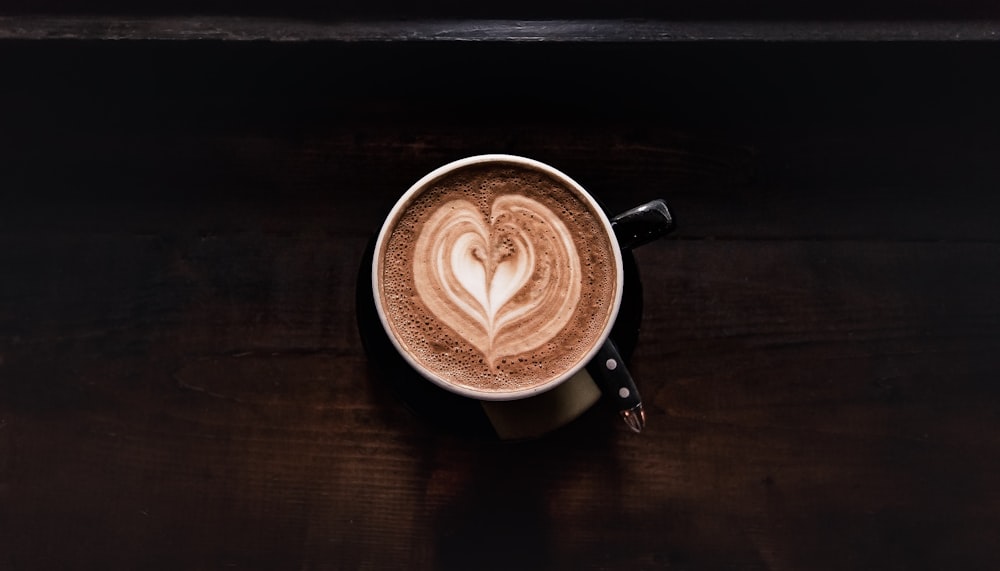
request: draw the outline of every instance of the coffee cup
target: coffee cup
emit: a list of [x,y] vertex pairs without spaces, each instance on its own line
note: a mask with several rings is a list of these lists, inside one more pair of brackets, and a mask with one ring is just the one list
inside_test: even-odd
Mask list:
[[[530,398],[552,390],[584,370],[598,356],[614,349],[609,337],[621,304],[623,288],[622,250],[668,232],[672,221],[661,200],[609,218],[595,198],[573,179],[552,166],[521,156],[492,154],[464,158],[439,167],[413,184],[392,207],[376,238],[372,262],[372,289],[377,315],[391,344],[412,369],[434,384],[450,392],[479,401],[510,401]],[[632,383],[624,364],[615,362],[613,382]]]

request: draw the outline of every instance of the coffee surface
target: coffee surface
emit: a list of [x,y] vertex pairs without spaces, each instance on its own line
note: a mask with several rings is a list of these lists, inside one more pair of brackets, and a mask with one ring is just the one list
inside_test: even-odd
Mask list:
[[538,386],[560,376],[583,359],[603,332],[612,314],[617,285],[614,249],[599,218],[575,192],[546,173],[513,163],[466,166],[430,183],[402,212],[384,242],[378,270],[381,277],[380,297],[389,324],[398,341],[415,360],[450,383],[485,391],[512,391]]

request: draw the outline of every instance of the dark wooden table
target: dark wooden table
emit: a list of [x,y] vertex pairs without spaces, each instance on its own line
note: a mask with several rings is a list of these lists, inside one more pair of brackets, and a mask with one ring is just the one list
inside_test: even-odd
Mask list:
[[[7,21],[0,59],[0,569],[1000,569],[1000,112],[999,45],[988,41],[764,41],[462,41],[292,41],[36,39]],[[603,404],[545,438],[527,442],[491,442],[436,428],[410,412],[375,376],[356,328],[355,281],[366,243],[390,205],[417,177],[449,160],[481,152],[509,152],[541,159],[569,173],[616,211],[654,197],[665,197],[681,222],[677,233],[638,252],[646,310],[632,365],[648,404],[649,428],[635,436]]]

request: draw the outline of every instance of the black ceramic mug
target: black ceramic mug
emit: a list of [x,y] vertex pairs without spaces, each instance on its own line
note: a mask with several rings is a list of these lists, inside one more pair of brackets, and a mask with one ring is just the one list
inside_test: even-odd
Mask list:
[[448,163],[420,179],[395,203],[377,236],[371,261],[371,294],[380,323],[398,355],[423,378],[451,393],[483,402],[490,417],[516,409],[511,405],[569,391],[558,388],[571,381],[581,387],[580,376],[592,376],[621,410],[635,409],[639,394],[609,335],[617,317],[623,290],[622,252],[663,235],[673,228],[673,219],[662,200],[651,202],[611,218],[581,185],[551,166],[527,158],[508,155],[479,155]]

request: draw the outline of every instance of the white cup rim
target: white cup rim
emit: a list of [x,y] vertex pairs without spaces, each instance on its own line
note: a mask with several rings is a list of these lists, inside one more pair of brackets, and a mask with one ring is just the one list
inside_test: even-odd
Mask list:
[[[450,162],[435,169],[418,180],[400,197],[383,221],[375,245],[372,260],[372,286],[376,310],[384,331],[397,352],[420,375],[437,385],[453,393],[478,400],[495,401],[517,400],[534,396],[551,390],[574,376],[590,362],[608,338],[619,313],[623,293],[624,279],[622,255],[609,218],[595,198],[577,182],[561,171],[545,163],[522,156],[507,154],[481,154],[467,157]],[[380,301],[382,280],[379,270],[381,254],[389,233],[412,200],[434,181],[453,171],[482,163],[508,163],[535,169],[555,178],[573,190],[591,209],[596,214],[610,241],[616,269],[616,286],[613,304],[603,331],[595,340],[594,344],[577,364],[560,375],[542,384],[527,388],[509,391],[488,391],[456,384],[448,381],[422,365],[411,356],[395,335]]]

